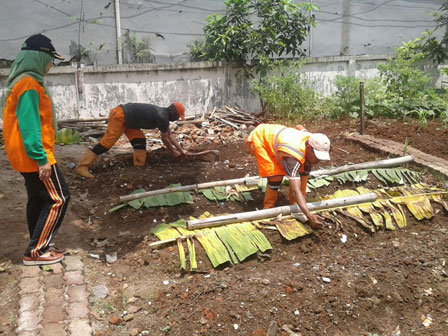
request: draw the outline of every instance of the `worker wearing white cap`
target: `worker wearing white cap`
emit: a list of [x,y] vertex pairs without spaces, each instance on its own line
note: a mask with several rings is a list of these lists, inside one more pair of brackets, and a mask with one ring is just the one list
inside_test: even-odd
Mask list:
[[322,160],[330,160],[330,141],[327,136],[321,133],[310,133],[300,125],[293,128],[275,124],[260,124],[251,133],[245,141],[250,151],[256,158],[260,176],[268,179],[265,193],[264,204],[264,209],[274,207],[277,200],[279,190],[284,176],[288,178],[290,182],[289,195],[290,204],[296,203],[308,219],[312,228],[319,229],[323,227],[323,220],[320,216],[311,214],[307,207],[305,197],[306,187],[310,171],[314,165],[318,164]]

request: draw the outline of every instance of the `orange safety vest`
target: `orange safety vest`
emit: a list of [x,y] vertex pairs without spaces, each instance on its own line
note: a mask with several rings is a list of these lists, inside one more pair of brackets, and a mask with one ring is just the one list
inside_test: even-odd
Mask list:
[[304,173],[304,167],[306,152],[306,142],[312,134],[305,130],[299,130],[275,124],[259,124],[251,133],[248,141],[252,141],[260,177],[281,176],[285,176],[286,174],[281,164],[281,160],[282,154],[279,152],[285,153],[297,159],[301,164],[300,172]]

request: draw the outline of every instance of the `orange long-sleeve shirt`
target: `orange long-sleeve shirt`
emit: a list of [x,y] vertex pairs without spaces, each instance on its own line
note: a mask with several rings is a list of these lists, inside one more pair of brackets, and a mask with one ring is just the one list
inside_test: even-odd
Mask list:
[[3,113],[3,135],[5,142],[5,150],[9,161],[13,169],[20,172],[38,172],[38,167],[47,163],[53,164],[56,163],[54,155],[55,131],[53,124],[53,119],[51,99],[45,92],[45,89],[35,79],[27,76],[18,81],[14,86],[6,101]]

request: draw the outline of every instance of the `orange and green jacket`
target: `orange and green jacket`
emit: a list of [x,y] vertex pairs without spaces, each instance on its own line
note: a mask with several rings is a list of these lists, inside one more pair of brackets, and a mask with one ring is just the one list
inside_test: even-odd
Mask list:
[[46,93],[42,85],[30,76],[26,76],[18,81],[14,86],[6,101],[3,113],[3,133],[6,154],[13,169],[20,172],[37,172],[39,167],[49,162],[51,166],[56,163],[54,155],[55,132],[53,120],[52,105],[50,97]]

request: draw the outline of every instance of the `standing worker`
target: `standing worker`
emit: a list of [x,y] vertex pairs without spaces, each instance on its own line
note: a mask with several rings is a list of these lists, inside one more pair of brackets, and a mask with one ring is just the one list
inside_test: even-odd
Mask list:
[[323,228],[323,220],[321,216],[311,214],[306,205],[305,195],[308,178],[312,167],[322,160],[330,160],[329,152],[330,148],[330,141],[326,135],[319,133],[310,133],[302,127],[291,128],[275,124],[259,124],[250,134],[246,140],[246,144],[250,152],[255,155],[257,162],[260,177],[267,178],[267,184],[264,201],[264,209],[274,207],[277,200],[278,192],[285,175],[289,180],[289,198],[290,204],[297,203],[299,207],[307,218],[314,229],[318,229]]
[[130,103],[118,106],[110,110],[108,121],[108,126],[105,134],[99,143],[94,146],[92,150],[86,148],[75,170],[78,175],[87,178],[91,178],[95,177],[87,170],[99,155],[107,151],[113,146],[124,132],[133,146],[133,162],[134,166],[144,166],[146,162],[146,140],[145,135],[141,129],[153,129],[157,128],[160,130],[162,142],[175,157],[182,155],[186,155],[187,153],[176,140],[170,130],[169,125],[170,121],[175,121],[180,118],[184,121],[184,114],[185,110],[184,105],[178,102],[174,102],[165,108],[143,103]]
[[61,172],[56,164],[54,153],[55,134],[57,129],[56,117],[51,97],[48,90],[44,84],[44,77],[49,71],[54,59],[64,59],[55,50],[49,38],[40,34],[29,37],[23,44],[21,50],[13,64],[3,92],[1,104],[3,115],[3,133],[6,154],[13,169],[21,173],[24,178],[28,197],[26,212],[30,241],[23,258],[23,264],[28,265],[42,265],[51,264],[61,261],[64,256],[50,248],[50,244],[57,232],[63,220],[70,197],[68,187]]

